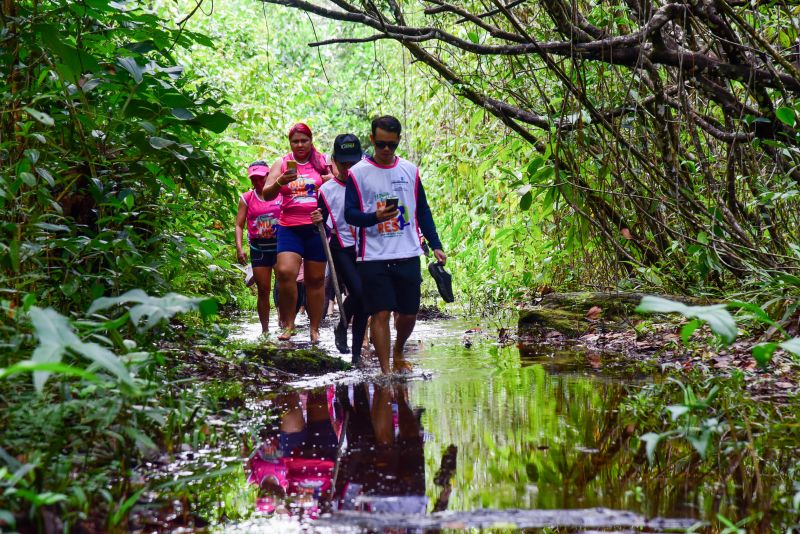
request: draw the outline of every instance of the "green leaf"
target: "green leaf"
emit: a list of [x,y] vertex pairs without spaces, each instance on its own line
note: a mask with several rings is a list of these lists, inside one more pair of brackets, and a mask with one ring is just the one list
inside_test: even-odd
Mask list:
[[211,114],[202,114],[197,117],[197,122],[205,128],[215,133],[221,133],[232,123],[236,120],[224,113],[218,111]]
[[23,110],[27,113],[33,118],[46,126],[54,126],[54,119],[48,114],[28,107],[24,107]]
[[140,67],[134,59],[129,57],[121,57],[116,61],[123,69],[130,73],[134,80],[136,84],[140,84],[143,80],[143,75],[146,71],[146,68]]
[[780,348],[797,356],[800,356],[800,337],[796,337],[791,339],[790,339],[779,344]]
[[701,320],[694,319],[683,326],[680,333],[683,343],[686,344],[688,343],[691,336],[702,324]]
[[665,407],[670,413],[672,421],[676,421],[680,416],[685,414],[689,412],[690,408],[685,405],[672,405]]
[[688,435],[687,438],[688,440],[699,454],[701,458],[705,457],[710,440],[710,429],[705,429],[699,436],[693,435]]
[[659,297],[651,296],[645,296],[635,310],[640,313],[665,313],[676,312],[688,318],[695,318],[706,322],[714,333],[718,335],[724,343],[729,344],[736,338],[737,332],[736,323],[724,304],[705,306],[691,306]]
[[218,303],[216,299],[210,298],[199,302],[198,307],[200,313],[203,318],[206,318],[217,314],[218,310]]
[[[162,320],[167,320],[176,314],[199,309],[200,303],[210,299],[192,298],[174,293],[170,293],[162,297],[156,297],[150,296],[141,289],[133,289],[118,297],[102,297],[94,301],[87,312],[91,314],[118,305],[128,303],[136,303],[136,305],[130,308],[130,318],[139,330],[148,330]],[[210,305],[206,304],[207,311]]]
[[34,227],[35,226],[43,229],[49,231],[53,232],[70,231],[70,227],[63,225],[59,225],[48,223],[40,222],[42,223],[35,223]]
[[782,106],[777,108],[775,112],[777,118],[782,122],[790,127],[794,127],[796,119],[795,112],[791,107]]
[[753,314],[756,319],[765,324],[778,327],[782,331],[784,330],[773,320],[767,314],[762,308],[755,304],[742,301],[732,301],[727,303],[727,307],[730,309],[743,309]]
[[40,167],[36,167],[36,173],[46,181],[50,187],[55,187],[55,181],[51,173],[47,169]]
[[176,144],[176,142],[171,140],[155,136],[149,137],[149,142],[152,147],[160,150],[161,149],[166,148],[172,146]]
[[[43,309],[33,306],[29,312],[35,335],[39,342],[30,360],[38,364],[46,364],[59,363],[68,349],[85,357],[114,374],[120,380],[132,386],[134,385],[131,377],[121,360],[109,350],[94,343],[84,343],[73,331],[68,319],[51,308]],[[34,370],[34,386],[38,393],[41,393],[50,375],[50,370]]]
[[526,211],[531,207],[532,202],[533,198],[531,192],[527,191],[520,199],[519,205],[521,210]]
[[469,30],[468,35],[469,40],[473,42],[474,44],[478,44],[480,40],[478,33],[474,31],[470,31]]
[[655,451],[657,446],[659,442],[662,438],[662,434],[651,433],[643,434],[640,438],[641,441],[645,442],[646,446],[646,453],[648,460],[651,464],[654,462],[655,456]]
[[31,173],[26,171],[22,171],[19,176],[26,185],[33,187],[36,185],[36,180],[35,176]]
[[20,373],[37,372],[43,372],[75,376],[91,381],[99,381],[94,373],[76,367],[61,363],[49,362],[51,363],[41,363],[30,360],[24,360],[6,368],[0,368],[0,380]]
[[118,509],[113,512],[109,519],[109,523],[113,526],[118,525],[125,517],[132,506],[136,504],[141,496],[148,488],[146,487],[135,492],[119,505]]
[[172,115],[181,120],[191,120],[195,118],[194,114],[184,108],[173,108],[171,111]]
[[765,368],[772,358],[774,352],[778,347],[777,343],[770,342],[768,343],[762,343],[752,347],[752,354],[754,359],[761,368]]

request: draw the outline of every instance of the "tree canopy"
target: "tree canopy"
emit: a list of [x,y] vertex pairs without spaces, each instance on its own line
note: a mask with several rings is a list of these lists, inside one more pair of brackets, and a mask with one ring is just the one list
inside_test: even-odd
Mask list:
[[429,67],[458,94],[489,112],[536,148],[541,155],[529,161],[520,191],[524,208],[537,198],[591,224],[593,238],[630,272],[645,271],[685,281],[761,278],[772,279],[797,269],[797,185],[799,178],[796,94],[800,88],[797,34],[793,7],[777,3],[709,1],[667,2],[628,0],[618,3],[547,0],[542,2],[489,0],[450,3],[439,0],[420,2],[332,0],[328,5],[301,0],[263,0],[371,29],[364,37],[327,36],[309,44],[315,46],[387,40],[400,42],[415,60]]

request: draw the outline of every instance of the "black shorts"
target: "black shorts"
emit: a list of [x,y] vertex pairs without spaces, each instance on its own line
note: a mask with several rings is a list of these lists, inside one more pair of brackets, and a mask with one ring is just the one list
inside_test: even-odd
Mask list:
[[252,267],[273,267],[277,260],[277,239],[262,239],[254,239],[250,240],[250,255]]
[[384,260],[360,262],[357,266],[363,288],[363,305],[368,316],[380,311],[396,311],[403,314],[417,314],[420,306],[422,277],[419,257],[397,260]]

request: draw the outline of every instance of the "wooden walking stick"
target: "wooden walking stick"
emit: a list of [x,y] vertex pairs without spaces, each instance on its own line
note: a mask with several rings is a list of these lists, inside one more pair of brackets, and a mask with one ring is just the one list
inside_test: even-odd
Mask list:
[[319,232],[330,268],[337,302],[341,321],[344,328],[347,329],[347,319],[345,315],[341,293],[338,282],[338,279],[333,260],[332,255],[325,230],[324,222],[320,222],[316,224]]

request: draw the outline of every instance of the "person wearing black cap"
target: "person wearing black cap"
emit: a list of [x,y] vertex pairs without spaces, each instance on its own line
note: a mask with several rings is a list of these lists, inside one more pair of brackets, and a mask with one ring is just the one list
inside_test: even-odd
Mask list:
[[[362,345],[366,329],[368,317],[362,309],[363,290],[360,278],[356,269],[355,231],[344,219],[346,183],[350,167],[362,160],[361,144],[357,136],[348,133],[339,135],[335,138],[332,158],[338,170],[338,176],[320,186],[318,201],[318,209],[310,215],[313,223],[323,222],[330,231],[329,242],[335,270],[347,291],[347,297],[344,302],[345,324],[353,321],[352,360],[354,365],[360,364]],[[334,329],[336,346],[343,353],[347,352],[347,329],[340,320]]]

